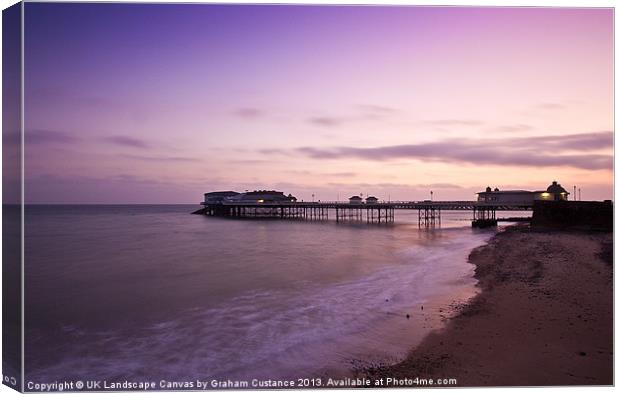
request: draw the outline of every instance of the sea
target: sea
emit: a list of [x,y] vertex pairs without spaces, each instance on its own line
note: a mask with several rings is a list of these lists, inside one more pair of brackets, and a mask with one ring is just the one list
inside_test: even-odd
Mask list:
[[[440,329],[452,313],[477,293],[474,266],[466,261],[470,251],[486,243],[500,229],[473,229],[471,225],[471,212],[441,212],[441,225],[419,226],[417,211],[396,211],[394,224],[335,223],[333,211],[327,221],[229,219],[189,214],[200,207],[192,205],[27,205],[25,209],[25,382],[50,382],[66,380],[153,381],[283,379],[350,376],[354,371],[373,365],[397,362],[430,331]],[[528,216],[528,212],[506,212],[498,216]]]

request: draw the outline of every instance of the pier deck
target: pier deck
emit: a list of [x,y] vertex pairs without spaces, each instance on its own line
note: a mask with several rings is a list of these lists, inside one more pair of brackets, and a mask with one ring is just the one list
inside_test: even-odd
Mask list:
[[195,212],[211,216],[238,218],[269,218],[315,220],[328,220],[330,210],[334,211],[336,222],[354,221],[372,223],[387,223],[394,222],[394,210],[418,210],[419,224],[432,225],[441,222],[441,211],[473,211],[472,225],[482,227],[497,224],[496,211],[506,211],[531,210],[533,205],[525,203],[513,204],[470,201],[394,201],[369,204],[367,203],[355,204],[344,202],[331,201],[325,202],[305,202],[233,202],[201,203],[205,208]]

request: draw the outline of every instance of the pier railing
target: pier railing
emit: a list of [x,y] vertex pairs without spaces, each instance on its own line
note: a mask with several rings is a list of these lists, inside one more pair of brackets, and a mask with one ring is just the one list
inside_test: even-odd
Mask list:
[[233,201],[211,202],[201,202],[201,205],[208,206],[263,206],[267,207],[282,206],[290,207],[294,206],[301,207],[314,207],[335,208],[358,207],[362,209],[375,209],[381,207],[400,209],[418,209],[428,207],[445,210],[469,210],[471,211],[483,208],[487,208],[502,211],[531,210],[534,203],[518,202],[494,202],[472,201],[463,200],[465,201],[385,201],[374,203],[353,203],[342,201],[320,201],[312,202],[298,201],[294,202],[284,201],[266,201],[262,202],[252,201]]

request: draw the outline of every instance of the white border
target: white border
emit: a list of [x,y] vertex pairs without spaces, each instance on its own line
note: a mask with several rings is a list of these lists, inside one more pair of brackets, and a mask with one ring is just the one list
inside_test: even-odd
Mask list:
[[[280,4],[306,4],[326,5],[333,4],[356,5],[405,5],[491,7],[559,7],[594,8],[598,7],[615,8],[615,2],[610,0],[596,0],[584,1],[572,0],[568,1],[538,0],[505,0],[500,2],[489,0],[477,0],[473,1],[461,0],[440,1],[434,0],[421,1],[417,0],[396,0],[384,1],[362,0],[341,0],[337,1],[323,0],[306,1],[290,0]],[[22,252],[21,270],[22,276],[22,339],[24,332],[24,228],[24,201],[25,193],[24,186],[25,162],[24,158],[25,145],[23,129],[25,124],[24,77],[24,55],[25,8],[22,2],[22,19],[21,34],[22,44],[21,63],[22,67],[21,84],[21,146],[21,198],[22,216],[21,220]],[[152,0],[135,0],[131,3],[200,3],[207,4],[211,3],[258,4],[279,4],[275,1],[261,0],[198,1]],[[539,392],[554,393],[582,391],[585,387],[554,387],[552,388],[508,388],[515,392]],[[10,0],[0,0],[0,4],[3,10],[17,2]],[[587,387],[588,391],[593,390],[597,392],[615,390],[615,388]],[[380,393],[402,393],[404,389],[380,389]],[[0,394],[9,393],[15,393],[15,391],[4,385],[0,385]],[[614,131],[615,129],[615,113],[617,106],[615,99],[615,61],[614,64]],[[507,388],[488,388],[484,392],[493,393],[501,392]],[[24,360],[23,355],[24,345],[22,340],[22,388],[24,381]],[[617,39],[617,33],[614,27],[614,61]],[[91,0],[87,2],[108,3],[112,1],[100,0]],[[462,388],[466,392],[471,392],[478,388]],[[61,0],[44,0],[44,2],[64,2]],[[618,284],[616,276],[614,282],[614,293]],[[616,194],[615,174],[614,170],[614,197]],[[617,349],[614,342],[614,354],[617,354]],[[433,389],[442,392],[450,389]],[[287,390],[287,392],[302,392],[295,390]],[[0,149],[0,170],[2,154]],[[618,221],[614,220],[614,225],[619,225]],[[0,20],[0,39],[1,37],[1,18]],[[2,186],[0,182],[0,193],[2,193]],[[614,250],[614,262],[617,255]],[[354,392],[348,389],[344,392]],[[70,0],[65,2],[79,2]],[[121,3],[130,1],[118,1]],[[616,328],[614,318],[614,329]],[[618,305],[614,301],[614,306]],[[0,236],[2,231],[0,227]],[[430,389],[421,389],[426,391]]]

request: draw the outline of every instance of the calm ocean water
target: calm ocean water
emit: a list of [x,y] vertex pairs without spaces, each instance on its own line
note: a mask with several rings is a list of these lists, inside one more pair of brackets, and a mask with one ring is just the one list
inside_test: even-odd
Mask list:
[[396,211],[396,225],[347,225],[323,222],[229,220],[188,214],[198,207],[186,205],[157,206],[26,206],[26,289],[26,381],[52,381],[62,379],[137,379],[286,378],[347,374],[353,360],[394,361],[404,356],[408,349],[440,322],[437,310],[455,301],[464,302],[476,292],[472,266],[465,261],[470,251],[490,238],[496,230],[472,230],[469,212],[443,212],[441,228],[418,229],[416,212]]

